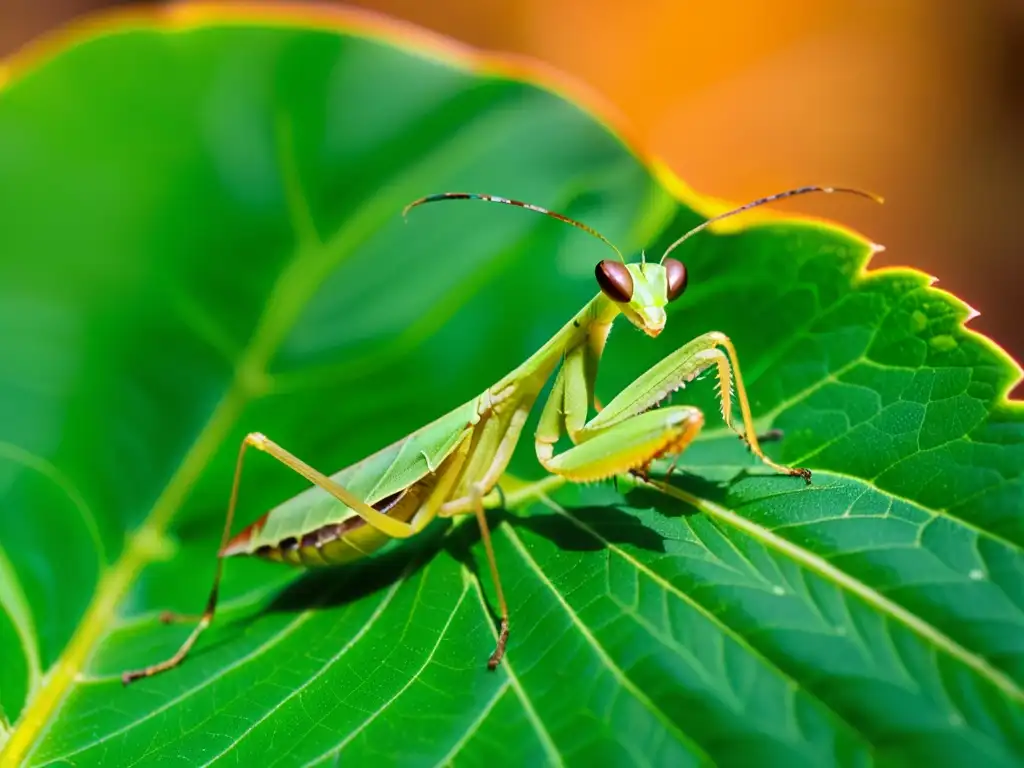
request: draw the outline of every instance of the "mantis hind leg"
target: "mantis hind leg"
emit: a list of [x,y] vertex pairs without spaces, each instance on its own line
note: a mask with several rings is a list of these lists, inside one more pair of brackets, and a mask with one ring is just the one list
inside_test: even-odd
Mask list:
[[[223,569],[223,558],[218,555],[214,580],[204,611],[199,617],[188,616],[166,612],[162,613],[160,618],[163,623],[197,620],[197,625],[183,643],[175,654],[164,661],[141,669],[122,672],[122,682],[125,686],[138,679],[151,676],[175,667],[183,661],[200,635],[212,622],[217,605]],[[221,550],[226,545],[229,539],[233,521],[244,458],[247,447],[251,444],[248,435],[239,448],[221,542]]]
[[160,617],[163,623],[198,620],[197,625],[175,653],[166,660],[147,667],[122,673],[122,681],[125,686],[137,679],[151,676],[178,666],[185,658],[203,631],[212,623],[217,605],[224,560],[224,551],[230,538],[246,450],[251,447],[266,453],[326,491],[345,504],[370,525],[395,538],[407,538],[420,532],[437,512],[450,492],[468,453],[468,429],[454,452],[453,459],[426,501],[413,516],[410,523],[389,517],[364,502],[342,486],[259,433],[249,433],[242,441],[238,453],[213,584],[204,611],[199,617],[187,616],[165,612]]

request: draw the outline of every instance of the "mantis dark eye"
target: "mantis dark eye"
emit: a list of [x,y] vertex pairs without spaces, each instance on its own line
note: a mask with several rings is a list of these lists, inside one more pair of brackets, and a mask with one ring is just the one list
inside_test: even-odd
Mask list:
[[603,293],[610,299],[619,303],[629,302],[632,297],[634,288],[632,277],[624,263],[607,259],[598,263],[595,270],[596,278]]
[[687,285],[687,271],[684,265],[677,260],[668,257],[663,264],[666,272],[667,284],[667,298],[670,302],[674,300],[683,293]]

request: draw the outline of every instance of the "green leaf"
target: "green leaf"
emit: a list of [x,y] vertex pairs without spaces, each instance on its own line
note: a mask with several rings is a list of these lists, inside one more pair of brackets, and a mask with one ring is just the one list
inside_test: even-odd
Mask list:
[[[719,329],[735,340],[758,427],[786,433],[766,449],[777,460],[814,469],[814,485],[766,471],[721,424],[710,381],[682,393],[707,413],[707,426],[662,492],[624,482],[575,487],[545,481],[530,446],[531,420],[505,482],[509,509],[494,514],[494,543],[513,620],[506,664],[489,673],[496,596],[473,519],[443,524],[356,566],[310,573],[245,559],[228,561],[217,620],[181,667],[124,689],[119,673],[171,655],[190,629],[157,622],[160,610],[200,611],[209,588],[238,441],[258,429],[323,471],[335,471],[468,400],[530,355],[592,295],[600,245],[559,223],[504,207],[449,204],[401,218],[402,206],[420,195],[452,189],[487,191],[536,202],[586,221],[632,252],[655,253],[714,209],[640,156],[583,108],[503,64],[395,39],[394,32],[339,16],[189,9],[120,17],[0,72],[0,412],[0,765],[551,764],[1020,765],[1024,748],[1024,407],[1006,399],[1020,368],[989,341],[964,328],[969,308],[911,269],[866,270],[871,244],[837,226],[755,216],[695,238],[682,249],[691,284],[657,341],[617,326],[597,380],[603,403],[648,366],[699,333]],[[243,480],[239,525],[306,487],[301,479],[257,456]]]

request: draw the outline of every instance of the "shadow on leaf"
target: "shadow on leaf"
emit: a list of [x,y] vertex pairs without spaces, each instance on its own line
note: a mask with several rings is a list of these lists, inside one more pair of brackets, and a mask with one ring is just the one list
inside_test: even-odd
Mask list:
[[[566,515],[555,513],[520,517],[511,515],[509,521],[514,527],[525,529],[544,537],[564,551],[595,551],[603,549],[606,543],[629,545],[660,552],[664,552],[664,541],[660,535],[646,526],[634,516],[613,505],[566,507]],[[595,532],[585,531],[581,524]]]
[[[479,528],[471,517],[456,525],[440,520],[412,540],[391,542],[383,552],[351,564],[309,570],[279,591],[265,607],[230,623],[242,629],[257,620],[262,613],[279,612],[292,613],[333,607],[354,602],[390,587],[399,579],[412,576],[426,565],[443,549],[459,562],[482,584],[490,585],[490,577],[480,581],[482,569],[474,550],[482,541]],[[504,524],[542,536],[564,551],[583,552],[599,551],[608,544],[623,545],[660,553],[666,552],[664,537],[615,503],[565,506],[565,515],[555,512],[520,515],[501,509],[488,510],[487,517],[493,537]],[[694,508],[653,488],[640,486],[629,489],[622,496],[624,506],[655,509],[658,513],[670,518],[700,514]],[[728,496],[728,485],[687,474],[676,484],[687,493],[722,504]],[[488,599],[488,609],[495,621],[499,618],[492,601]]]
[[[655,488],[648,486],[636,486],[625,493],[625,500],[629,505],[640,507],[653,507],[666,517],[687,517],[701,513],[699,510],[682,500],[665,494]],[[674,476],[667,481],[660,480],[692,496],[720,505],[727,505],[729,488],[742,478],[742,473],[727,483],[710,480],[695,474],[686,473]]]

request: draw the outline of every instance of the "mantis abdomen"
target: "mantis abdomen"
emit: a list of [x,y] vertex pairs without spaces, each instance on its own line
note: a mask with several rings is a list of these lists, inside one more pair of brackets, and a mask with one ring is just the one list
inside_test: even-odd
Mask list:
[[[447,498],[464,462],[465,451],[479,416],[475,399],[447,415],[370,456],[331,475],[330,480],[349,489],[359,500],[396,523],[407,524],[416,516],[418,525],[426,525]],[[229,540],[220,551],[220,557],[254,556],[273,561],[313,567],[348,563],[374,553],[395,537],[370,524],[351,507],[321,487],[315,485],[269,511]]]
[[[219,553],[221,557],[253,555],[268,560],[310,567],[344,564],[372,554],[389,541],[389,537],[367,523],[353,512],[339,522],[325,524],[300,536],[290,535],[271,543],[260,534],[273,511],[267,513],[233,537]],[[407,522],[417,510],[429,487],[436,484],[436,475],[430,476],[373,504],[373,508],[393,519]]]

